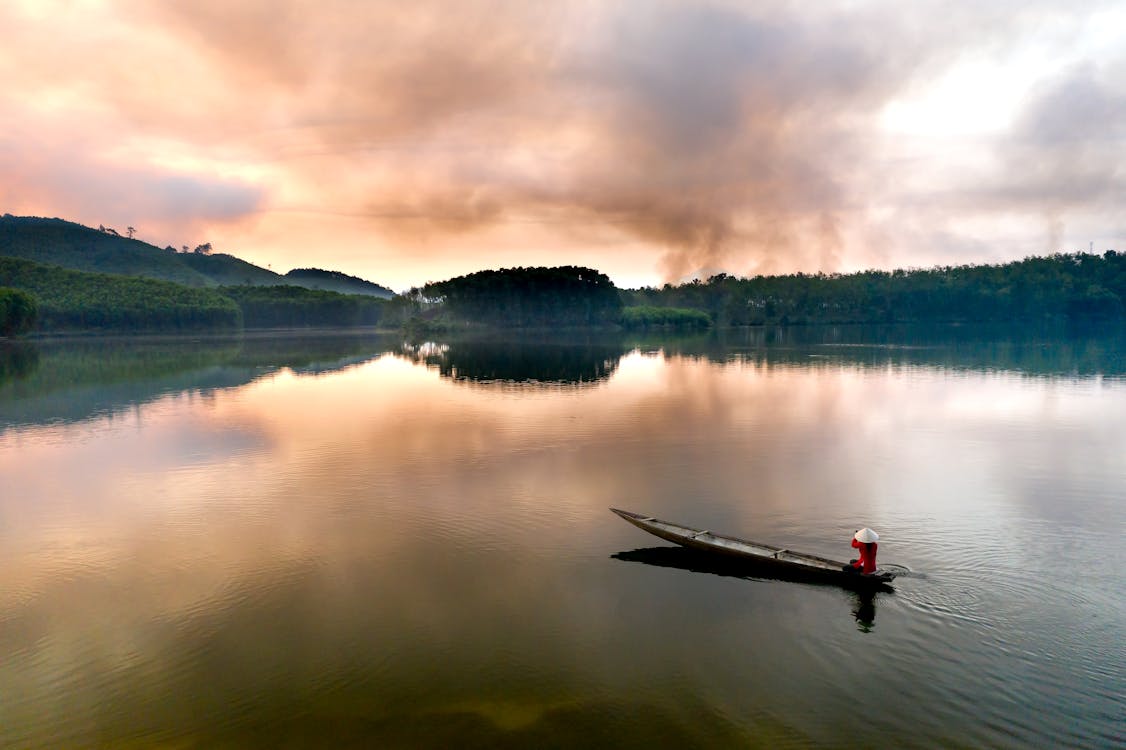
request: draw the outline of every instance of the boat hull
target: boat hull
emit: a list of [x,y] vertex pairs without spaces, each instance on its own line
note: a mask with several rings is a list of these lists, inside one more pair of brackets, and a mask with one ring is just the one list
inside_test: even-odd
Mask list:
[[790,550],[688,527],[616,508],[610,508],[612,512],[633,525],[657,537],[692,550],[714,556],[728,563],[744,566],[779,577],[830,582],[850,588],[873,588],[886,587],[896,577],[893,572],[878,569],[875,573],[867,575],[844,569],[848,563]]

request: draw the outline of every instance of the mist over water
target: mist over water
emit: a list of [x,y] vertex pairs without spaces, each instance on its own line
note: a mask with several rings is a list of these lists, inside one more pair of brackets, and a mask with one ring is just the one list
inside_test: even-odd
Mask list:
[[[393,747],[797,747],[1106,746],[1116,742],[1126,710],[1126,586],[1121,575],[1126,512],[1126,371],[1122,333],[940,331],[846,329],[762,330],[685,339],[458,340],[413,342],[370,336],[47,343],[0,352],[0,746],[276,746],[287,743]],[[733,574],[669,548],[607,512],[611,505],[836,559],[847,558],[852,530],[866,524],[881,533],[880,562],[910,568],[891,591],[864,598],[843,589]]]

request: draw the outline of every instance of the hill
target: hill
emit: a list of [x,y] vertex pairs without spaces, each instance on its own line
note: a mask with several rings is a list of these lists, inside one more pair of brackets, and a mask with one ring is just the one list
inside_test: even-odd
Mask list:
[[533,327],[614,325],[620,321],[622,303],[619,291],[605,274],[585,267],[563,266],[554,268],[536,267],[482,271],[423,286],[422,293],[425,298],[440,300],[447,316],[452,321],[516,328]]
[[378,325],[381,321],[387,301],[370,295],[347,295],[332,291],[316,290],[290,285],[278,286],[239,286],[223,287],[220,291],[237,302],[242,312],[244,325],[249,328],[348,327]]
[[316,269],[295,269],[284,276],[225,253],[180,253],[171,248],[161,248],[142,241],[121,236],[111,229],[103,231],[56,218],[22,217],[5,214],[0,219],[0,256],[19,258],[81,271],[134,276],[170,281],[192,287],[237,286],[245,285],[262,286],[290,285],[313,289],[388,298],[394,296],[392,291],[377,284],[339,272]]
[[344,294],[361,294],[389,299],[395,295],[390,289],[366,280],[336,271],[331,271],[314,268],[294,269],[286,273],[284,283],[313,289],[338,292]]
[[246,285],[265,286],[283,285],[289,283],[285,277],[272,271],[257,266],[234,256],[222,253],[212,254],[184,253],[177,255],[183,263],[206,277],[215,285],[224,286]]
[[387,307],[395,303],[369,295],[349,295],[288,285],[251,286],[245,285],[214,288],[194,288],[160,280],[76,271],[17,258],[0,257],[0,307],[13,295],[16,303],[29,303],[38,310],[38,332],[87,331],[207,331],[246,328],[356,327],[380,325]]
[[78,271],[17,258],[0,257],[0,285],[31,293],[39,303],[38,329],[46,331],[97,330],[133,331],[172,331],[233,329],[241,326],[242,316],[239,306],[231,298],[211,289],[194,288],[162,280]]
[[177,253],[136,240],[93,229],[57,218],[19,217],[6,214],[0,218],[0,256],[20,258],[41,263],[53,264],[74,270],[144,277],[169,281],[193,287],[215,286],[215,282],[184,263]]

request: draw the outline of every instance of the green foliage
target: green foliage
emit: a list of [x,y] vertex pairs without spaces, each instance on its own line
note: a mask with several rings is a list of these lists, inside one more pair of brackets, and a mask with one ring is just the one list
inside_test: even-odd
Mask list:
[[206,254],[193,252],[176,254],[181,262],[207,278],[209,284],[222,286],[251,284],[256,285],[277,285],[287,283],[284,277],[274,272],[249,263],[229,254]]
[[452,316],[468,321],[508,327],[568,326],[604,325],[618,323],[622,305],[618,291],[606,275],[588,268],[568,266],[553,268],[519,268],[482,271],[437,283],[427,284],[421,291],[422,299],[441,301]]
[[1103,255],[1083,254],[1059,254],[998,265],[965,266],[893,271],[867,271],[851,274],[800,274],[745,279],[722,275],[674,287],[670,285],[623,292],[628,304],[635,306],[660,305],[705,311],[719,326],[744,325],[826,323],[977,322],[1014,320],[1106,318],[1122,320],[1126,288],[1126,254],[1109,251]]
[[0,219],[0,256],[16,257],[82,271],[118,274],[160,279],[197,287],[207,286],[215,283],[183,262],[183,256],[168,249],[161,249],[138,240],[130,239],[59,219],[3,215]]
[[372,326],[379,324],[387,301],[367,295],[348,295],[287,285],[283,286],[245,286],[223,287],[221,291],[236,302],[241,310],[244,326],[257,328],[294,327]]
[[81,272],[14,258],[0,257],[0,283],[33,294],[39,305],[39,330],[48,331],[78,330],[187,331],[237,328],[241,322],[239,308],[232,300],[215,291],[188,287],[169,282],[143,278]]
[[32,295],[26,292],[15,289],[0,287],[0,336],[8,337],[18,335],[32,329],[37,319],[39,310],[38,303]]
[[211,243],[199,244],[193,252],[178,253],[172,246],[162,249],[140,241],[119,236],[112,229],[98,230],[58,219],[4,215],[0,219],[0,256],[16,257],[76,270],[134,276],[172,281],[193,287],[250,285],[265,286],[290,285],[345,294],[359,294],[385,298],[393,297],[391,290],[374,283],[338,272],[318,269],[296,269],[283,276],[225,253],[213,253]]
[[666,307],[642,306],[625,307],[622,311],[621,320],[622,326],[628,329],[665,328],[686,329],[704,329],[711,326],[711,318],[707,313],[700,310]]

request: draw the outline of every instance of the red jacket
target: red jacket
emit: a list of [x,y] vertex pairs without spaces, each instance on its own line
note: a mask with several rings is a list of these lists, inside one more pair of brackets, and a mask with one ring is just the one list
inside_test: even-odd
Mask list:
[[853,567],[860,568],[862,573],[869,574],[876,572],[876,563],[877,543],[864,543],[860,542],[854,538],[851,543],[852,547],[859,549],[859,558],[856,562],[852,563]]

